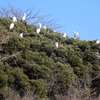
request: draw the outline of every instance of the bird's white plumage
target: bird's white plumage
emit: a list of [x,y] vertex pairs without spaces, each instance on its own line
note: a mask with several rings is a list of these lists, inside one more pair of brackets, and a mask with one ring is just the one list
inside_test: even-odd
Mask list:
[[64,32],[63,37],[66,37],[66,33],[65,34]]
[[74,37],[79,37],[79,33],[75,31],[72,33],[74,33]]
[[58,49],[58,42],[56,42],[55,45]]
[[38,33],[39,34],[41,30],[40,29],[39,27],[36,31],[36,33]]
[[17,18],[15,17],[13,17],[12,20],[12,22],[17,22]]
[[46,26],[43,27],[46,31],[47,27]]
[[9,29],[9,33],[10,31],[14,26],[14,23],[11,23]]
[[97,39],[96,42],[96,44],[100,43],[100,40]]
[[39,28],[42,28],[42,24],[40,22],[39,24]]
[[23,33],[20,33],[19,36],[21,38],[23,38]]
[[14,23],[11,23],[9,29],[12,29],[14,27]]
[[22,16],[22,21],[25,21],[26,19],[26,14],[25,12],[23,18]]

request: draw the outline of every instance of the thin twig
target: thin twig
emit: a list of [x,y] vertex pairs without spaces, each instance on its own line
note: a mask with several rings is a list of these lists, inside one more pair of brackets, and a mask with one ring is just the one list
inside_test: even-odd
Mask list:
[[13,54],[10,56],[1,58],[0,61],[4,61],[11,57],[12,57],[16,56],[22,52],[22,51],[19,52],[15,54]]

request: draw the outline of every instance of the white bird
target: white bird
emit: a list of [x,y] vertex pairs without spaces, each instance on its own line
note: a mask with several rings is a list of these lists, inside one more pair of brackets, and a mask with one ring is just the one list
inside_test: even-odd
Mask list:
[[20,33],[19,36],[21,38],[23,38],[23,33]]
[[96,42],[96,44],[100,43],[100,40],[97,39]]
[[17,18],[15,17],[13,17],[12,20],[12,22],[17,22]]
[[56,42],[55,45],[58,49],[58,42]]
[[36,33],[38,33],[39,34],[41,30],[40,29],[39,27],[36,31]]
[[25,12],[23,18],[22,16],[22,21],[25,21],[26,19],[26,14]]
[[40,22],[39,24],[39,28],[42,28],[42,24]]
[[47,27],[46,26],[43,27],[46,31]]
[[74,33],[74,37],[78,37],[77,38],[79,37],[79,33],[75,31],[72,33]]
[[65,34],[64,32],[63,37],[66,37],[66,33]]
[[56,32],[55,30],[54,32]]
[[11,23],[9,29],[9,33],[10,31],[14,26],[14,23]]

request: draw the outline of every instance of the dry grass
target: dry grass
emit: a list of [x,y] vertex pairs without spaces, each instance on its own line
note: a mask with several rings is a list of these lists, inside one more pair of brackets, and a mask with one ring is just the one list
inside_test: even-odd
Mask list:
[[[22,98],[19,93],[14,90],[12,90],[7,87],[1,92],[3,94],[4,98],[4,100],[38,100],[37,97],[37,95],[36,95],[29,91],[30,92],[25,93],[25,94]],[[1,100],[1,99],[0,98],[0,100]]]
[[[77,92],[68,92],[67,95],[61,95],[59,94],[54,96],[53,99],[51,96],[51,99],[47,98],[49,97],[41,98],[39,99],[38,96],[39,95],[36,95],[29,91],[26,93],[25,94],[22,98],[19,94],[19,93],[14,90],[8,89],[10,88],[5,88],[3,92],[2,90],[3,97],[4,95],[4,100],[95,100],[100,100],[100,96],[97,98],[90,97],[90,91],[87,89],[74,90]],[[1,98],[0,100],[2,100]]]
[[100,100],[100,96],[98,97],[92,96],[91,98],[91,94],[89,89],[78,89],[73,92],[71,91],[72,92],[67,92],[67,95],[58,95],[60,94],[56,95],[55,94],[55,99],[52,100]]

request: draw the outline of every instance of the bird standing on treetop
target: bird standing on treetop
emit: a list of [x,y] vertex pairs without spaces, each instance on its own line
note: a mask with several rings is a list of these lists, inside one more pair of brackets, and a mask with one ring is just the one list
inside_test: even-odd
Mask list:
[[9,29],[9,33],[10,31],[14,26],[14,23],[11,23]]
[[12,20],[12,22],[17,22],[17,18],[15,17],[13,17]]
[[47,27],[46,26],[43,27],[46,31]]
[[56,42],[55,45],[58,49],[58,42]]
[[19,36],[21,38],[23,38],[23,33],[20,33]]
[[66,33],[65,34],[64,32],[63,37],[66,37]]
[[96,42],[96,44],[100,43],[100,40],[97,39]]
[[79,33],[75,31],[72,33],[74,33],[74,37],[77,38],[79,38]]
[[26,18],[26,14],[25,12],[23,18],[22,16],[22,21],[25,22]]
[[39,28],[42,28],[42,24],[40,22],[39,24]]
[[36,33],[38,33],[39,34],[41,30],[40,29],[39,27],[36,31]]

